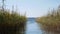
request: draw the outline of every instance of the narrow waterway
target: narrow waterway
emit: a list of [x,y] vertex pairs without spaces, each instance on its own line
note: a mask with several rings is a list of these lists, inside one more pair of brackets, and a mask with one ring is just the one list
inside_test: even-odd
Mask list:
[[27,23],[26,24],[26,32],[25,30],[26,34],[42,34],[42,31],[41,31],[39,26],[38,25],[35,21],[35,19],[28,19]]
[[[44,30],[44,28],[41,27],[41,24],[37,23],[34,18],[29,18],[29,19],[27,19],[26,25],[23,25],[22,28],[20,29],[20,34],[60,34],[60,33],[52,32],[52,31],[46,31],[46,30]],[[25,27],[24,27],[25,26]]]
[[37,23],[35,20],[35,18],[30,18],[28,19],[27,20],[27,21],[25,25],[21,25],[23,26],[21,27],[19,33],[22,34],[60,34],[60,33],[53,32],[49,31],[51,32],[44,30],[45,29],[41,27],[41,24]]

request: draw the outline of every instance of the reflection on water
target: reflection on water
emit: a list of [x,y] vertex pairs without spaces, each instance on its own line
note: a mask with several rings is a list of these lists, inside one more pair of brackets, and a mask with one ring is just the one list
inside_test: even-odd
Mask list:
[[[22,24],[20,24],[20,26],[17,25],[17,26],[11,26],[9,27],[9,26],[4,26],[0,28],[0,34],[3,33],[3,34],[6,34],[7,33],[7,34],[60,34],[60,31],[59,30],[58,31],[56,31],[52,29],[52,31],[49,31],[50,29],[48,30],[48,28],[45,29],[45,28],[42,28],[43,26],[40,24],[39,23],[35,22],[35,19],[32,18],[32,19],[28,19],[26,23],[22,23]],[[18,26],[18,27],[17,27]],[[1,30],[2,29],[2,30]]]
[[26,26],[26,32],[25,30],[26,34],[42,34],[42,32],[39,28],[37,22],[36,24],[35,19],[28,19]]
[[45,28],[41,28],[44,26],[41,27],[41,24],[35,22],[35,19],[28,19],[26,25],[22,25],[22,27],[20,26],[21,27],[19,31],[20,34],[60,34],[60,32],[57,32],[47,31],[48,29],[45,30]]

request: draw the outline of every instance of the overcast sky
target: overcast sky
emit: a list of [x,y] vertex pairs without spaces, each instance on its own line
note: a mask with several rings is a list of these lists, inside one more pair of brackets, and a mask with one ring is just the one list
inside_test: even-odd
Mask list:
[[[11,10],[12,10],[12,5],[14,5],[15,6],[15,10],[16,10],[16,5],[18,10],[17,12],[19,13],[23,13],[22,14],[26,12],[26,16],[29,17],[37,17],[45,15],[49,9],[50,7],[50,9],[55,8],[57,8],[60,3],[60,0],[5,0],[6,9],[7,8]],[[1,3],[1,1],[3,0],[0,0],[0,5]]]

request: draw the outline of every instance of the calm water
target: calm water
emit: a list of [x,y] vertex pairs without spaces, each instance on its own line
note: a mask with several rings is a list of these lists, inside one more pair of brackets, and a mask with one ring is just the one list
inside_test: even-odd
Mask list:
[[36,23],[34,18],[32,19],[28,19],[27,23],[26,24],[26,32],[25,30],[26,34],[42,34],[42,32],[40,28],[37,23]]
[[51,33],[53,32],[48,32],[41,29],[41,24],[38,24],[37,21],[36,23],[34,18],[29,18],[26,23],[26,25],[23,25],[26,27],[22,27],[21,31],[20,29],[20,33],[25,34],[60,34],[60,33],[54,33],[56,32]]

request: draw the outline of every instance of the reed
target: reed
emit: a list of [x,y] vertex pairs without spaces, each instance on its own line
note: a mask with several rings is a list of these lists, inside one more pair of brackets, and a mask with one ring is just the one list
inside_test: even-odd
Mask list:
[[10,12],[6,10],[4,11],[0,10],[0,34],[17,34],[17,30],[18,31],[22,29],[23,29],[25,28],[21,28],[25,26],[27,19],[26,21],[26,16],[20,15],[19,14],[15,12],[11,13]]
[[42,29],[46,30],[46,31],[59,32],[60,32],[60,5],[57,10],[54,10],[54,8],[51,12],[50,10],[50,13],[49,13],[45,16],[40,17],[36,19],[37,22],[41,24],[42,24]]

